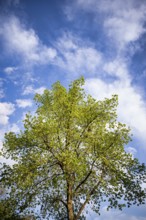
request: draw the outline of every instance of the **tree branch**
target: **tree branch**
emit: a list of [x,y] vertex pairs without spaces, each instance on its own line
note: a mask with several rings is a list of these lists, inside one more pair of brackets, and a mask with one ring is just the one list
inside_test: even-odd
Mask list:
[[75,190],[75,192],[85,183],[92,173],[94,171],[92,170],[95,162],[96,160],[96,159],[92,162],[91,169],[90,170],[86,176],[78,185]]
[[85,183],[91,174],[92,172],[92,170],[90,170],[90,171],[87,175],[78,185],[75,190],[75,192]]
[[86,205],[90,200],[91,197],[94,193],[96,189],[99,185],[101,182],[100,180],[92,189],[88,195],[87,195],[86,199],[82,205],[81,206],[77,214],[74,219],[74,220],[78,220],[78,219],[80,216]]
[[64,200],[60,198],[58,198],[57,197],[53,199],[53,203],[57,202],[55,201],[60,201],[66,208],[67,210],[67,206],[66,202],[62,201]]

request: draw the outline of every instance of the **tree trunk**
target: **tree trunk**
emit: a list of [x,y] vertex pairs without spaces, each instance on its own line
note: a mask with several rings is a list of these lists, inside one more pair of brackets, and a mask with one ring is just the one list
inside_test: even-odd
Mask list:
[[67,186],[67,204],[68,216],[68,220],[74,220],[74,215],[73,206],[73,202],[72,198],[73,200],[72,195],[72,187],[70,183],[68,183]]

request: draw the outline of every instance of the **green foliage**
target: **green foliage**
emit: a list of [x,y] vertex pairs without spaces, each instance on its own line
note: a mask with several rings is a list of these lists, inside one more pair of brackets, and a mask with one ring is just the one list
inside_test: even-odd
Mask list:
[[67,219],[72,220],[85,219],[85,214],[84,210],[88,204],[95,212],[100,213],[100,203],[106,199],[109,203],[109,208],[117,208],[122,209],[126,204],[129,206],[133,204],[143,204],[145,199],[145,193],[140,185],[145,181],[145,165],[139,163],[137,159],[133,159],[131,155],[125,152],[124,146],[131,140],[127,126],[117,121],[116,109],[118,102],[118,98],[115,94],[111,99],[106,99],[102,101],[97,101],[89,95],[86,95],[82,86],[84,85],[84,79],[81,78],[71,83],[68,90],[58,82],[53,85],[51,90],[45,90],[42,95],[38,94],[34,98],[38,107],[35,115],[27,114],[24,123],[24,130],[17,134],[10,132],[5,135],[4,147],[1,154],[8,159],[10,157],[17,162],[11,167],[4,164],[1,169],[1,183],[10,190],[9,197],[2,201],[4,203],[9,202],[11,209],[16,210],[20,213],[28,212],[29,208],[40,207],[40,217],[48,219],[50,216],[56,219]]

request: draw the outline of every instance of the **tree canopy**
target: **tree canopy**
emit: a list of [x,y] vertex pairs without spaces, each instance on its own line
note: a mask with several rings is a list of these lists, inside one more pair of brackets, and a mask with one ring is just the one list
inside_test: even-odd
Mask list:
[[132,155],[125,151],[125,146],[131,140],[130,129],[124,124],[118,122],[117,117],[116,110],[118,103],[118,98],[115,94],[109,99],[98,101],[89,95],[86,94],[83,88],[84,82],[84,78],[73,81],[67,89],[57,82],[53,85],[51,90],[45,90],[42,95],[36,94],[34,99],[37,105],[37,109],[35,114],[27,114],[24,123],[24,129],[18,133],[10,132],[6,134],[2,154],[4,157],[13,159],[16,163],[12,166],[4,164],[1,167],[1,183],[9,192],[8,196],[2,201],[5,208],[9,207],[9,214],[15,210],[16,213],[28,213],[35,208],[41,209],[38,214],[40,218],[69,220],[86,219],[87,206],[98,214],[100,214],[100,203],[106,200],[110,208],[117,208],[122,209],[125,205],[130,206],[133,204],[143,204],[146,198],[146,194],[142,188],[142,184],[146,178],[146,174],[145,165],[139,163],[138,159],[133,158]]

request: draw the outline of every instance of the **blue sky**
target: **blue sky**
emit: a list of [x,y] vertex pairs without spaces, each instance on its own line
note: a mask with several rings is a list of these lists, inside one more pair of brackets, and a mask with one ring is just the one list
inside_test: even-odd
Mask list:
[[[85,78],[85,91],[98,99],[102,99],[105,97],[111,97],[112,94],[119,94],[118,120],[130,126],[133,134],[133,141],[125,149],[138,157],[141,162],[145,162],[146,154],[146,58],[146,1],[129,0],[125,1],[121,0],[76,0],[72,1],[66,0],[34,0],[0,0],[0,100],[0,143],[1,147],[4,133],[11,130],[17,132],[22,125],[21,122],[28,111],[34,111],[35,106],[33,102],[33,97],[36,92],[42,93],[45,88],[50,88],[55,81],[60,80],[65,87],[73,80],[83,75]],[[92,213],[87,218],[96,220],[115,219],[142,220],[146,219],[145,205],[139,208],[134,207],[122,212],[116,211],[105,212],[107,207],[103,206],[100,218]]]

